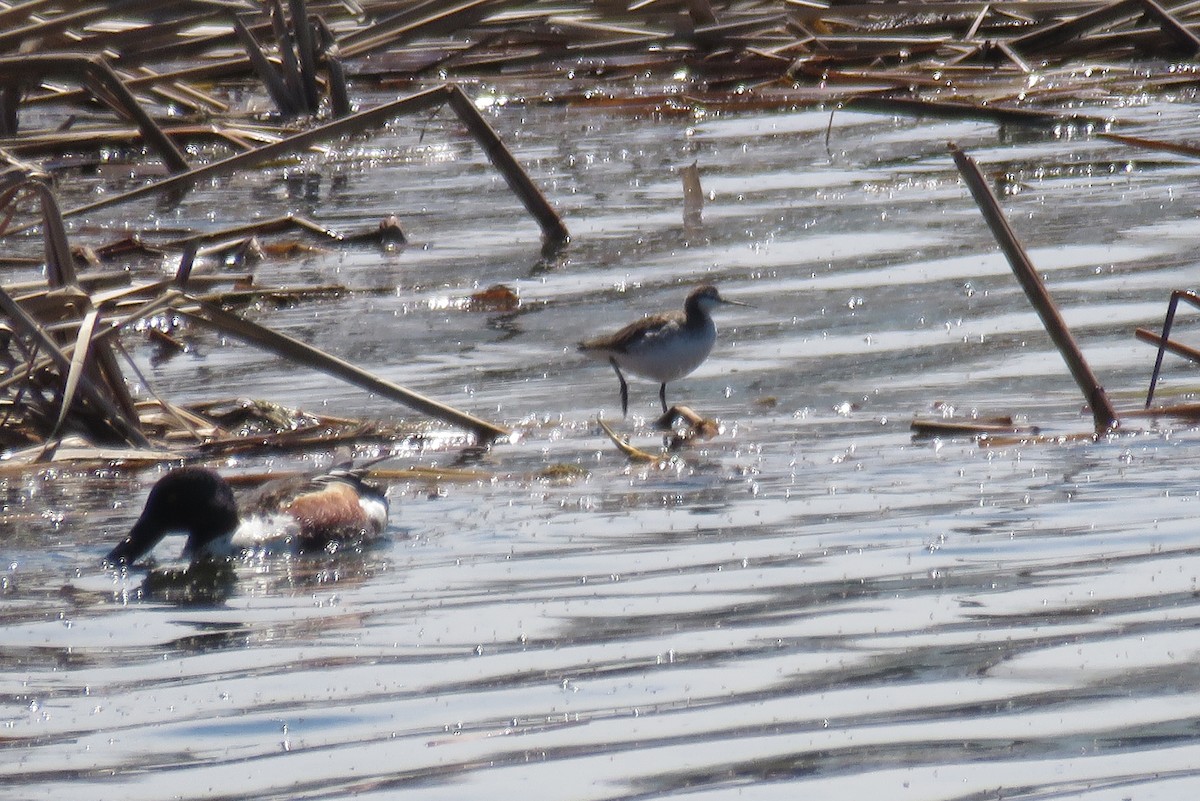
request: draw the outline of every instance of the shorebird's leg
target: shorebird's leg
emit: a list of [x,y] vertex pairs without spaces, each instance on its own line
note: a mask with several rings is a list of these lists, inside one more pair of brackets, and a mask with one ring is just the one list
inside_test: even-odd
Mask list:
[[665,414],[668,410],[666,398],[666,384],[664,381],[660,386],[660,392],[659,394],[663,412]]
[[623,416],[627,416],[628,396],[628,390],[627,383],[623,375],[615,358],[610,358],[610,363],[615,371],[620,383],[620,388]]

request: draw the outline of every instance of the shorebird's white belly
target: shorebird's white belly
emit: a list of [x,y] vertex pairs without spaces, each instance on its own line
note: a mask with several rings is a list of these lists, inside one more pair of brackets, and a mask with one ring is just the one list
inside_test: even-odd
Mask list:
[[611,354],[620,367],[636,375],[662,383],[675,381],[691,373],[705,361],[715,343],[716,333],[715,325],[711,323],[700,329],[691,329],[672,323],[632,344],[625,352]]

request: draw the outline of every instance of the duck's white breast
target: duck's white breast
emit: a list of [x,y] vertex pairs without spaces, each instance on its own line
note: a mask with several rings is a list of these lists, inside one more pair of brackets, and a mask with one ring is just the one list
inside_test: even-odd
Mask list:
[[381,533],[387,526],[389,515],[389,507],[385,499],[368,496],[360,496],[359,502],[372,529],[366,533]]

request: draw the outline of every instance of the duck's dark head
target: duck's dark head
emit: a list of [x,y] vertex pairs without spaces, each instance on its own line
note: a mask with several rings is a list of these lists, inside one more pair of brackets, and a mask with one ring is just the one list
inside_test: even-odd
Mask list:
[[200,467],[183,467],[170,472],[156,483],[149,494],[142,513],[126,538],[110,551],[105,560],[113,565],[131,564],[146,554],[169,532],[186,532],[188,536],[185,553],[194,554],[202,553],[205,545],[234,531],[238,524],[238,510],[230,485],[214,471]]

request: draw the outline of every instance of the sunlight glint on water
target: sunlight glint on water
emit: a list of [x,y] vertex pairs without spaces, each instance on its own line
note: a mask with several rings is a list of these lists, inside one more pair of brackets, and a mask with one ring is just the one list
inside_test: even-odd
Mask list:
[[[953,138],[1011,191],[1002,201],[1117,406],[1139,407],[1155,352],[1133,340],[1133,328],[1159,326],[1170,289],[1187,286],[1195,267],[1196,167],[1180,157],[1134,154],[1109,141],[1022,132],[1014,142],[984,123],[935,123],[838,112],[825,149],[826,112],[717,117],[696,123],[609,115],[605,110],[506,107],[491,120],[564,214],[575,239],[560,257],[543,258],[536,227],[462,132],[403,125],[310,169],[309,193],[289,195],[279,172],[196,191],[171,213],[171,225],[222,226],[291,211],[345,229],[397,213],[412,243],[395,254],[351,247],[260,265],[259,281],[335,283],[381,291],[248,313],[427,395],[520,428],[520,437],[471,464],[497,480],[392,484],[392,540],[380,549],[330,558],[272,558],[238,565],[236,580],[204,604],[142,595],[142,574],[104,574],[97,561],[135,518],[154,474],[116,472],[5,479],[1,799],[325,798],[728,798],[1188,798],[1198,783],[1200,551],[1195,540],[1200,440],[1187,424],[1130,419],[1122,435],[1094,444],[993,444],[912,438],[913,415],[1010,415],[1055,435],[1088,431],[1092,419],[956,175],[943,143]],[[669,398],[722,420],[725,433],[665,469],[627,464],[593,423],[598,413],[653,450],[657,387],[633,380],[630,417],[622,421],[613,373],[574,354],[577,339],[681,302],[690,284],[710,280],[754,308],[720,309],[715,353],[694,375],[669,386]],[[126,343],[158,389],[178,401],[249,395],[336,413],[402,419],[406,413],[321,375],[309,377],[256,352],[195,331],[196,353],[155,365],[141,339]],[[697,161],[707,198],[701,232],[683,229],[677,168]],[[457,300],[497,282],[514,287],[524,300],[517,314],[470,313]],[[403,452],[398,464],[453,465],[462,442],[452,435]],[[1195,368],[1169,357],[1160,392],[1164,403],[1192,398]],[[587,476],[564,484],[538,477],[546,466],[583,466]],[[1190,112],[1163,103],[1158,124],[1185,129]],[[142,224],[162,211],[150,204],[119,212]],[[1180,336],[1200,340],[1196,317],[1182,314]]]

